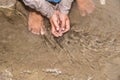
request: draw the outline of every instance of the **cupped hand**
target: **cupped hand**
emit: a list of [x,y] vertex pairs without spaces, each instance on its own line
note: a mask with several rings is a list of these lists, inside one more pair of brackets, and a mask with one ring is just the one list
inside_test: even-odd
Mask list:
[[67,14],[59,13],[60,23],[60,27],[61,25],[60,31],[62,34],[68,32],[70,29],[70,20]]
[[52,27],[51,30],[52,33],[55,37],[59,37],[63,35],[60,31],[61,28],[60,25],[59,12],[57,11],[56,10],[52,16],[51,15],[50,22]]

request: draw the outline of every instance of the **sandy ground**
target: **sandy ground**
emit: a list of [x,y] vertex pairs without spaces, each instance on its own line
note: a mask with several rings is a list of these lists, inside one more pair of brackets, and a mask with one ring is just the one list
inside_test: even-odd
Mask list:
[[60,38],[54,38],[50,33],[50,26],[47,21],[46,24],[47,28],[48,26],[48,34],[47,32],[45,36],[37,36],[28,31],[25,18],[22,14],[17,11],[8,9],[0,9],[0,80],[120,80],[120,0],[107,0],[107,1],[106,5],[102,6],[98,1],[95,1],[96,5],[96,9],[94,13],[88,16],[84,17],[80,16],[75,4],[74,2],[73,7],[70,14],[71,22],[71,30],[62,37]]

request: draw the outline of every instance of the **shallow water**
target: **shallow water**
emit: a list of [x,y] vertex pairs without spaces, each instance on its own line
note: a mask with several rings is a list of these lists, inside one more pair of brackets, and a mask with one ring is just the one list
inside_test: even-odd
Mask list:
[[[7,80],[41,80],[120,80],[120,12],[120,4],[119,6],[120,1],[118,0],[110,0],[106,2],[106,5],[102,6],[99,1],[95,2],[97,7],[94,13],[90,15],[85,17],[81,17],[77,9],[76,4],[73,4],[73,7],[70,14],[71,22],[71,30],[62,37],[58,38],[55,38],[50,34],[49,27],[48,28],[48,33],[44,36],[37,36],[28,31],[26,23],[27,23],[25,17],[17,12],[13,10],[12,11],[8,9],[0,9],[0,79]],[[59,71],[62,73],[56,75],[52,72],[45,71],[48,70],[54,70]],[[46,22],[46,26],[50,26],[49,25],[48,22]]]

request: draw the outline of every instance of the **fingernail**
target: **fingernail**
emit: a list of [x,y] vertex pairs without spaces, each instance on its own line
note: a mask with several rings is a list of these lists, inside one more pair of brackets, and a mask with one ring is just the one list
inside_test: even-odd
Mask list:
[[66,29],[62,28],[63,31]]
[[58,26],[57,28],[56,28],[58,32],[59,30]]

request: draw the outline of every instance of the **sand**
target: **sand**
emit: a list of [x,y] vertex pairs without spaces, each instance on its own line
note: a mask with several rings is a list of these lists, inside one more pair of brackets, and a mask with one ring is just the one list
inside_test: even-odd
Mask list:
[[27,28],[27,22],[26,15],[22,9],[23,12],[20,12],[20,8],[18,7],[17,6],[17,10],[11,9],[0,9],[0,80],[120,80],[120,0],[107,0],[106,4],[105,5],[101,5],[99,1],[95,1],[96,6],[96,10],[90,15],[85,17],[81,17],[76,6],[76,3],[74,3],[70,14],[71,24],[71,30],[62,37],[58,38],[54,38],[50,32],[50,26],[48,22],[47,20],[46,22],[47,31],[46,35],[42,36],[38,36],[31,33]]

